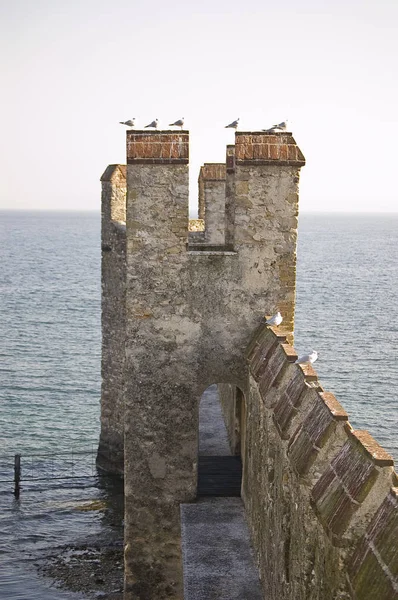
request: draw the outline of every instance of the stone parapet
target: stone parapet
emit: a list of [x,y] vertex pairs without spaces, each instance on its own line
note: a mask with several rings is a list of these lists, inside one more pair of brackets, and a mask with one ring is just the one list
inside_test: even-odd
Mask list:
[[294,166],[301,167],[305,165],[305,159],[303,154],[297,145],[291,133],[279,132],[272,133],[260,132],[236,132],[235,145],[236,145],[235,156],[236,164],[247,164],[270,165],[277,164],[281,166]]
[[205,163],[200,169],[199,177],[199,181],[202,179],[206,181],[225,181],[226,175],[226,165],[223,163]]
[[[111,179],[123,176],[123,169],[110,168],[102,184],[113,193],[118,189],[125,208],[125,230],[121,219],[105,218],[109,226],[103,237],[104,284],[103,289],[103,358],[105,385],[101,457],[112,437],[116,455],[122,455],[115,444],[124,425],[125,519],[125,599],[182,597],[182,577],[179,503],[193,501],[197,490],[198,405],[202,392],[213,382],[228,381],[245,391],[248,371],[244,353],[253,331],[269,311],[281,310],[288,329],[276,333],[271,363],[260,369],[257,378],[271,408],[278,402],[274,392],[288,377],[295,355],[285,341],[291,340],[294,309],[299,165],[234,163],[235,146],[227,147],[227,164],[206,164],[201,172],[205,189],[205,231],[188,231],[188,131],[127,131],[127,200]],[[116,251],[115,235],[125,242],[125,255]],[[111,412],[112,394],[116,410]],[[235,451],[241,443],[236,435]],[[244,408],[242,393],[238,400]]]
[[225,246],[225,185],[226,171],[225,164],[221,163],[205,163],[200,169],[198,181],[198,189],[199,195],[198,200],[199,214],[199,218],[204,219],[205,229],[204,244],[211,246]]
[[358,544],[348,567],[348,575],[349,587],[353,597],[357,600],[375,599],[380,600],[396,600],[398,596],[397,540],[398,536],[398,488],[393,487],[374,516],[365,534]]
[[151,131],[127,130],[126,134],[127,148],[127,164],[188,164],[189,160],[189,131]]
[[[232,186],[233,192],[228,205],[228,192],[226,216],[228,240],[233,240],[233,249],[253,257],[256,253],[256,247],[265,244],[272,238],[274,242],[268,246],[267,263],[272,265],[275,272],[276,279],[283,290],[280,302],[272,308],[273,312],[280,311],[283,316],[286,327],[293,333],[294,327],[294,312],[296,277],[296,258],[298,199],[298,187],[301,167],[306,163],[291,134],[277,134],[236,132],[234,152],[230,148],[230,157],[227,150],[227,189]],[[252,266],[261,274],[265,266],[263,262],[252,260]],[[284,160],[284,149],[289,149],[290,160]],[[230,219],[227,214],[233,215],[233,227]],[[292,333],[287,341],[293,342]]]
[[234,233],[235,213],[235,145],[228,145],[226,148],[226,171],[225,194],[225,242],[227,248],[234,248],[235,231]]
[[[314,369],[293,363],[298,354],[286,341],[287,332],[264,325],[260,325],[248,347],[249,384],[246,396],[246,444],[243,458],[244,469],[242,491],[265,591],[273,598],[285,600],[339,598],[361,600],[398,600],[398,549],[396,545],[398,530],[397,476],[394,471],[392,458],[367,431],[356,431],[349,425],[347,413],[332,393],[323,390]],[[227,397],[229,392],[221,387]],[[227,411],[226,420],[231,420]]]

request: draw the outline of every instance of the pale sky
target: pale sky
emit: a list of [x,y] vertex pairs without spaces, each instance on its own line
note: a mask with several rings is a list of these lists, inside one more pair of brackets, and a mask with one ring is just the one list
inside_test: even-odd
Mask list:
[[0,116],[1,146],[0,209],[77,209],[100,210],[100,177],[108,163],[125,163],[125,129],[117,122],[135,117],[140,127],[158,117],[162,126],[183,116],[191,137],[191,207],[197,206],[195,184],[200,163],[225,160],[225,145],[233,142],[233,132],[223,126],[240,116],[242,130],[261,129],[288,118],[295,138],[308,161],[301,174],[300,203],[301,211],[398,211],[397,171],[398,155],[398,92],[397,73],[398,51],[398,0],[273,0],[205,0],[195,3],[179,0],[164,1],[90,0],[0,0],[1,111]]

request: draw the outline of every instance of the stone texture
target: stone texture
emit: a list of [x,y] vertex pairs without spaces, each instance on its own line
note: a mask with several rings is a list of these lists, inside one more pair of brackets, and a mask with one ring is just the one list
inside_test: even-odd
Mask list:
[[[348,415],[337,401],[332,394],[319,392],[316,396],[316,401],[303,422],[296,432],[289,446],[289,455],[292,462],[298,473],[302,475],[308,472],[317,456],[328,440],[336,431],[337,424],[348,421]],[[278,420],[276,407],[274,418],[281,428],[282,432],[286,430],[286,420]],[[292,411],[295,411],[302,396],[296,396],[296,403],[292,407]]]
[[185,131],[161,131],[151,132],[153,131],[126,130],[127,144],[127,164],[187,164],[189,157],[189,134]]
[[365,600],[369,598],[376,598],[380,600],[398,600],[398,548],[397,544],[398,534],[398,508],[397,495],[398,491],[395,487],[390,493],[380,507],[356,549],[349,565],[348,572],[352,593],[357,600]]
[[216,385],[211,385],[203,394],[200,402],[199,415],[199,455],[206,456],[227,456],[231,454],[228,442],[228,437],[226,428],[222,416],[218,390]]
[[[369,514],[373,513],[384,499],[392,483],[392,465],[378,464],[378,457],[387,454],[367,432],[356,432],[346,428],[348,434],[346,442],[315,485],[311,493],[315,509],[322,523],[335,540],[335,544],[346,544],[359,536],[362,530],[369,522]],[[350,525],[351,529],[343,542],[342,538]],[[370,446],[378,456],[373,456],[369,451]]]
[[200,170],[198,181],[199,197],[199,217],[205,220],[205,230],[204,243],[210,246],[225,246],[225,183],[226,171],[225,164],[219,163],[205,163]]
[[204,221],[201,217],[200,219],[189,219],[189,232],[204,232],[205,226]]
[[[303,162],[295,148],[295,163],[287,161],[282,145],[294,145],[290,138],[278,136],[265,140],[261,133],[244,140],[245,154],[234,161],[234,147],[227,148],[225,209],[214,215],[215,228],[225,226],[224,250],[215,251],[208,239],[200,250],[188,241],[188,132],[145,132],[127,132],[128,156],[127,178],[126,245],[125,276],[125,299],[109,271],[106,276],[115,290],[107,289],[109,304],[106,327],[113,328],[119,319],[116,306],[123,307],[120,323],[126,322],[125,331],[115,335],[114,357],[104,371],[109,389],[124,388],[126,521],[125,526],[125,599],[182,598],[181,536],[179,506],[196,498],[199,398],[210,383],[229,382],[234,398],[232,452],[241,452],[244,465],[244,496],[257,554],[268,540],[270,547],[278,539],[278,549],[261,564],[265,588],[277,597],[285,584],[290,598],[305,598],[297,581],[303,575],[294,558],[306,536],[295,536],[305,511],[311,511],[308,496],[298,497],[297,519],[288,517],[294,512],[297,478],[272,417],[272,408],[286,389],[292,375],[297,372],[307,386],[309,376],[292,363],[295,353],[285,342],[292,339],[294,308],[298,186],[299,169]],[[271,487],[272,507],[277,508],[275,527],[270,528],[274,537],[264,531],[267,521],[253,529],[258,509],[265,502],[261,486],[266,480]],[[337,553],[330,543],[319,559],[319,593],[327,595],[335,562],[322,560]],[[260,354],[255,377],[248,386],[248,366],[244,357],[252,334],[260,326],[260,336],[255,345]],[[315,392],[308,390],[287,428],[299,427],[314,398]],[[258,159],[254,144],[279,146],[271,164]],[[274,313],[278,307],[284,317],[283,328],[264,328],[264,315]],[[120,434],[111,414],[103,422],[102,439],[108,439],[112,430]],[[273,443],[267,460],[264,434],[260,432],[265,418]],[[109,226],[121,233],[124,229],[109,216]],[[270,584],[264,573],[270,568],[276,574]],[[271,335],[269,360],[263,348]],[[247,426],[242,427],[243,407],[247,409]],[[308,592],[312,579],[308,575],[304,589]],[[285,481],[287,471],[291,480],[287,488]],[[324,539],[319,538],[317,548],[321,549]],[[122,435],[116,437],[123,448]],[[103,245],[109,245],[104,233]]]
[[[150,146],[168,144],[166,132],[145,132],[148,141],[142,142],[144,135],[128,132],[127,205],[126,354],[125,409],[126,565],[126,598],[180,598],[182,593],[179,504],[194,499],[196,494],[198,427],[198,405],[201,394],[211,383],[227,381],[244,388],[247,370],[243,354],[252,333],[266,313],[274,312],[276,305],[285,311],[288,325],[293,322],[297,206],[289,199],[297,190],[298,168],[272,166],[236,167],[234,190],[239,183],[239,195],[235,193],[234,252],[220,252],[186,251],[188,236],[188,167],[176,158],[175,164],[153,158],[155,152],[163,157],[163,151]],[[188,155],[183,146],[179,158]],[[280,276],[282,268],[287,271],[282,280]],[[165,464],[159,465],[159,457],[164,457]]]
[[[126,509],[125,528],[125,600],[183,599],[180,504],[195,500],[197,482],[199,401],[209,384],[218,383],[232,453],[241,453],[243,466],[242,495],[265,597],[271,600],[396,599],[397,587],[396,521],[397,517],[396,482],[391,458],[367,432],[353,432],[347,421],[347,415],[333,395],[323,390],[313,367],[294,364],[293,332],[297,222],[298,174],[305,160],[290,134],[236,133],[236,147],[227,147],[225,194],[225,245],[217,250],[199,237],[203,232],[188,232],[188,132],[127,132],[128,154],[126,205],[126,168],[111,164],[102,176],[103,334],[101,432],[98,465],[120,474],[124,451]],[[228,581],[203,580],[193,572],[189,591],[228,595]],[[278,310],[284,315],[283,327],[267,327],[263,317]],[[231,597],[255,597],[251,591],[230,585]],[[205,555],[198,543],[198,556]]]
[[267,132],[237,132],[236,139],[236,161],[242,163],[255,161],[259,164],[269,165],[277,161],[279,165],[299,166],[304,166],[305,162],[305,158],[296,143],[291,133],[283,132],[265,133]]
[[[308,374],[298,365],[289,362],[295,351],[287,351],[283,335],[273,328],[260,324],[248,346],[246,356],[250,370],[249,383],[245,390],[246,430],[242,447],[243,475],[243,498],[265,598],[287,600],[306,600],[345,599],[372,600],[380,595],[382,600],[395,599],[398,559],[395,541],[397,512],[396,495],[389,491],[396,477],[384,451],[367,433],[351,431],[347,414],[334,396],[322,390],[314,370]],[[219,388],[223,410],[230,440],[233,436],[236,389],[222,384]],[[261,389],[261,371],[267,372],[266,363],[272,361],[279,345],[285,361],[276,380]],[[370,554],[369,547],[372,543],[376,550]],[[354,549],[362,538],[357,551],[353,556]]]
[[110,165],[101,177],[102,189],[102,215],[101,220],[102,238],[102,353],[101,372],[102,376],[101,399],[101,432],[97,460],[97,465],[102,469],[120,474],[124,473],[124,451],[123,447],[124,425],[124,378],[125,356],[124,348],[126,323],[125,318],[126,264],[126,165]]

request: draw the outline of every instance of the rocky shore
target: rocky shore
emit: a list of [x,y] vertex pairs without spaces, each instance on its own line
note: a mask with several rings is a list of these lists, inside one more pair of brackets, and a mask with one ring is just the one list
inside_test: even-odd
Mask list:
[[50,553],[37,563],[38,570],[41,574],[54,580],[54,585],[66,590],[82,594],[82,598],[100,598],[104,600],[122,600],[123,596],[123,543],[114,542],[108,545],[100,544],[83,544],[63,547]]

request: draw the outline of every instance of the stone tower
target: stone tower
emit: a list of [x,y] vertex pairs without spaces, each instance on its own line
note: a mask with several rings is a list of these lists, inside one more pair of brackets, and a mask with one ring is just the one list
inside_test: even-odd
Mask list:
[[[227,147],[226,165],[204,165],[200,177],[201,208],[205,221],[205,233],[199,241],[188,234],[188,175],[189,133],[185,131],[127,131],[127,165],[126,182],[122,166],[109,166],[103,176],[103,278],[103,362],[102,429],[98,465],[120,473],[123,448],[126,504],[125,523],[125,599],[157,600],[183,598],[179,506],[196,498],[198,437],[198,405],[203,391],[212,383],[231,383],[245,390],[247,371],[244,353],[250,339],[266,314],[281,310],[287,331],[293,332],[299,172],[306,161],[290,133],[236,132],[235,145]],[[123,211],[120,200],[127,182],[125,229],[121,223]]]

